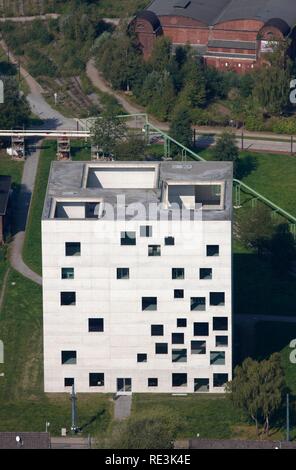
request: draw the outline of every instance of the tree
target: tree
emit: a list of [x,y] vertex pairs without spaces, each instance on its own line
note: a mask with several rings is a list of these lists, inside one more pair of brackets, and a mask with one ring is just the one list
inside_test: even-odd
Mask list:
[[274,231],[274,224],[271,218],[271,212],[264,204],[259,204],[255,207],[240,211],[238,219],[238,235],[239,239],[246,247],[250,247],[256,249],[259,256],[261,254],[263,249],[267,247]]
[[223,132],[218,138],[215,146],[214,146],[212,151],[214,159],[218,161],[229,161],[233,162],[234,166],[234,176],[237,176],[237,167],[239,155],[239,150],[236,141],[236,137],[233,133],[229,132]]
[[281,354],[275,353],[269,359],[259,362],[255,361],[250,358],[245,359],[241,366],[235,368],[233,380],[227,384],[227,391],[230,392],[230,399],[234,405],[242,410],[255,422],[257,434],[259,433],[259,422],[264,425],[263,431],[267,434],[269,433],[270,423],[271,419],[282,404],[285,387],[284,371],[281,362]]
[[158,71],[162,71],[168,69],[169,65],[171,61],[171,54],[172,44],[170,39],[165,36],[160,36],[162,37],[157,38],[154,44],[154,46],[149,60],[149,64],[152,69]]
[[125,142],[121,142],[117,144],[114,150],[115,157],[119,160],[145,160],[145,144],[142,138],[135,135],[131,135]]
[[193,138],[192,129],[192,125],[191,116],[186,106],[177,106],[172,116],[171,124],[170,129],[170,136],[180,143],[187,147],[192,147],[192,136]]
[[198,61],[191,53],[182,68],[183,80],[183,87],[180,93],[178,102],[181,104],[186,105],[189,109],[193,109],[197,107],[201,107],[205,105],[206,101],[206,90],[205,77],[203,67],[200,61]]
[[103,153],[106,156],[113,154],[118,143],[122,141],[126,135],[127,129],[124,121],[113,114],[107,111],[105,111],[101,116],[96,119],[93,124],[91,129],[92,143],[97,146]]
[[288,224],[279,224],[270,242],[270,248],[272,260],[272,264],[275,270],[282,276],[284,276],[288,274],[292,267],[293,262],[296,258],[296,247],[294,238],[291,232]]
[[20,94],[16,80],[13,76],[0,76],[4,83],[4,103],[0,105],[0,125],[1,129],[6,129],[21,128],[27,125],[29,121],[30,111],[29,105],[24,96]]

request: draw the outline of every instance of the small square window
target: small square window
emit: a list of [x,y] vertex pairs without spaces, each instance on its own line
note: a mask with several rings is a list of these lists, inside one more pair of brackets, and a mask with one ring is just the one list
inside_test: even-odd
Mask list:
[[207,245],[206,249],[207,253],[207,256],[219,256],[219,245]]
[[228,345],[228,336],[216,336],[216,347],[227,347]]
[[64,386],[67,387],[72,387],[74,384],[74,378],[64,378]]
[[212,279],[212,268],[200,268],[199,273],[199,278],[202,280],[208,280]]
[[184,344],[184,333],[172,333],[172,344]]
[[100,387],[104,386],[104,373],[89,373],[89,386],[92,387]]
[[172,268],[172,279],[176,280],[180,280],[184,279],[185,273],[185,272],[184,268]]
[[81,243],[79,242],[66,242],[65,245],[65,255],[68,256],[80,256],[81,254]]
[[148,248],[148,256],[161,256],[161,249],[160,245],[149,245]]
[[208,392],[209,390],[209,379],[207,378],[195,378],[194,381],[194,391],[197,392]]
[[77,352],[75,351],[62,351],[61,354],[61,363],[69,365],[70,364],[76,364],[77,362]]
[[76,293],[74,292],[61,292],[60,295],[60,302],[61,306],[75,306],[76,304]]
[[121,232],[121,245],[136,245],[136,232]]
[[206,341],[191,341],[191,354],[206,354]]
[[175,373],[173,374],[172,375],[172,387],[183,387],[187,386],[187,374],[185,373]]
[[166,247],[167,246],[171,246],[175,245],[175,241],[174,237],[169,236],[164,238]]
[[142,297],[142,311],[153,311],[157,310],[157,297]]
[[155,354],[167,354],[168,352],[168,344],[166,343],[156,343],[155,346]]
[[104,319],[102,318],[89,318],[88,321],[89,328],[88,331],[91,332],[103,332],[104,330]]
[[184,297],[184,290],[182,289],[174,289],[174,298],[177,299],[183,299]]
[[222,373],[216,373],[218,374],[213,374],[213,386],[216,387],[225,387],[227,382],[228,382],[228,374]]
[[63,279],[74,279],[74,268],[62,268],[61,273],[62,280]]
[[228,329],[228,318],[226,317],[213,317],[213,330],[216,331],[227,331]]
[[172,352],[172,362],[187,362],[187,350],[185,349],[173,349]]
[[193,332],[194,336],[208,336],[209,334],[209,324],[204,322],[197,322],[192,326],[194,326],[194,330]]
[[129,268],[117,268],[117,279],[129,279]]
[[139,363],[143,362],[147,362],[147,354],[145,353],[138,353],[137,356],[137,362]]
[[158,385],[158,378],[148,378],[148,387],[157,387]]
[[213,306],[225,306],[225,293],[223,292],[210,292],[210,305]]
[[225,351],[211,351],[210,354],[210,364],[213,365],[225,365]]
[[152,237],[152,226],[140,226],[140,236],[143,237]]
[[206,301],[205,297],[191,297],[191,311],[205,311],[206,309]]
[[177,327],[183,328],[181,327],[187,327],[187,319],[185,318],[178,318],[177,321]]
[[151,325],[151,336],[163,336],[164,334],[164,329],[163,325]]

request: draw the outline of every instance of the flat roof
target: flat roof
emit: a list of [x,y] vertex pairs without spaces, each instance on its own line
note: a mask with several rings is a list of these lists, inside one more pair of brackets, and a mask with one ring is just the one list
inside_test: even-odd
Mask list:
[[[207,183],[213,183],[225,182],[225,205],[224,210],[203,210],[203,218],[207,220],[231,220],[232,214],[232,192],[233,164],[229,162],[223,162],[213,161],[209,162],[193,161],[183,162],[175,161],[153,162],[131,161],[120,161],[103,163],[91,162],[53,161],[51,166],[42,219],[45,220],[50,218],[53,200],[69,200],[73,202],[81,200],[95,198],[102,199],[113,206],[117,206],[117,196],[124,195],[127,204],[142,203],[146,206],[150,203],[160,203],[161,199],[163,183],[188,184]],[[154,168],[158,175],[157,184],[152,189],[138,188],[113,188],[87,187],[85,183],[89,169],[110,168],[127,168],[130,167],[140,169]]]
[[11,176],[6,176],[0,175],[0,216],[2,216],[6,214],[7,207],[9,198],[9,194],[10,192],[12,179]]

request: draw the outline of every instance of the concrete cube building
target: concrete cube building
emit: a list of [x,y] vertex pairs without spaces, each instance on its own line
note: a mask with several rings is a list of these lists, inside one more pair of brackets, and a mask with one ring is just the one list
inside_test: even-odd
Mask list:
[[42,221],[43,299],[44,333],[44,386],[46,392],[66,392],[74,382],[77,392],[131,393],[148,392],[168,393],[223,392],[226,382],[232,378],[232,164],[221,162],[64,162],[52,162]]

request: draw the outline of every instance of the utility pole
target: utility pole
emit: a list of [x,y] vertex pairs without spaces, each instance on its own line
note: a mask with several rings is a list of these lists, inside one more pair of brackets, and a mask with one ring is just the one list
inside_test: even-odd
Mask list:
[[75,391],[75,387],[73,383],[72,387],[72,391],[70,396],[71,400],[71,420],[72,424],[71,425],[71,429],[72,433],[76,433],[78,432],[77,419],[77,399]]
[[290,405],[289,394],[287,394],[286,397],[286,439],[289,443],[290,439]]

